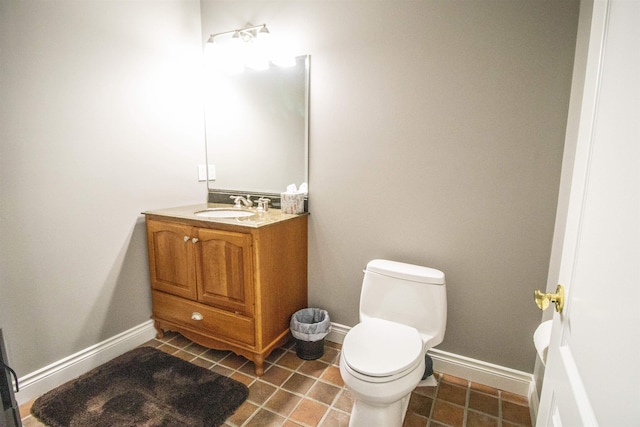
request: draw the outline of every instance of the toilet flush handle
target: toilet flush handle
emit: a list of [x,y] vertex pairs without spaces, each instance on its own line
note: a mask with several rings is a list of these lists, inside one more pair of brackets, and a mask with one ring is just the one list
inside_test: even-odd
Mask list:
[[558,313],[562,313],[563,308],[564,304],[564,289],[562,285],[558,285],[556,289],[556,293],[543,293],[539,290],[534,291],[534,298],[537,305],[541,310],[546,310],[552,301],[555,305],[555,309]]

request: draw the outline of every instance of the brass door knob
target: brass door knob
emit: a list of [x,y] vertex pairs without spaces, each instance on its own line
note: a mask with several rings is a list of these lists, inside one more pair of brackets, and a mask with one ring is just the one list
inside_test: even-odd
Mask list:
[[539,290],[535,290],[534,295],[535,301],[538,307],[542,310],[546,310],[551,302],[555,303],[555,308],[558,313],[562,312],[564,304],[564,289],[562,285],[558,285],[556,289],[556,293],[543,293]]

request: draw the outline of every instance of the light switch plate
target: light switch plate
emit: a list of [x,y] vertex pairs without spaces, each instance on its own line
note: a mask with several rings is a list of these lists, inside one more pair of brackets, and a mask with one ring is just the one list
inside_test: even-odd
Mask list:
[[[206,181],[207,177],[207,169],[206,165],[198,165],[198,180],[199,182]],[[213,164],[209,164],[209,168],[208,169],[209,173],[209,177],[208,178],[210,181],[215,180],[215,165]]]

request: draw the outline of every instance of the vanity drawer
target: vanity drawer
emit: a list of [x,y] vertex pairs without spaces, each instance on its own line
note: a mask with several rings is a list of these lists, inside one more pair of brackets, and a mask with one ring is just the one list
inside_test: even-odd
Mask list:
[[239,341],[246,344],[255,345],[254,319],[248,317],[214,308],[209,306],[157,291],[152,291],[153,316],[171,322],[185,326],[205,335],[228,338],[232,341]]

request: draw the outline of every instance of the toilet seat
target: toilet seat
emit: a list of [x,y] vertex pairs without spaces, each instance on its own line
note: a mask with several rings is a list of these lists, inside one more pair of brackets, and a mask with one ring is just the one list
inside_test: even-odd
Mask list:
[[381,319],[373,318],[360,323],[352,328],[346,336],[343,343],[342,352],[343,359],[351,370],[368,380],[374,382],[392,380],[388,377],[400,377],[417,366],[423,358],[422,350],[423,343],[419,333],[415,328]]

